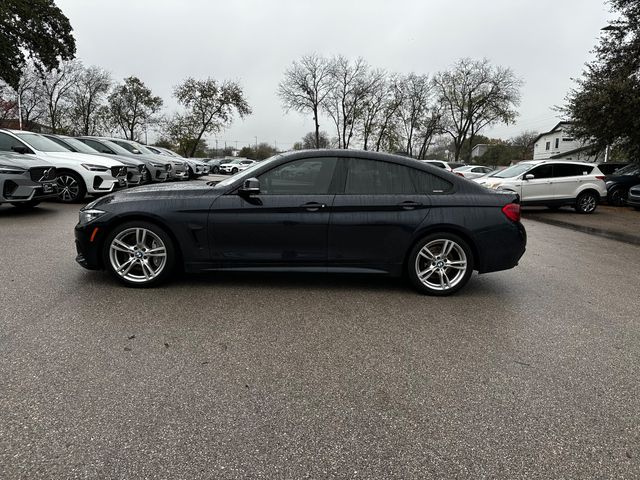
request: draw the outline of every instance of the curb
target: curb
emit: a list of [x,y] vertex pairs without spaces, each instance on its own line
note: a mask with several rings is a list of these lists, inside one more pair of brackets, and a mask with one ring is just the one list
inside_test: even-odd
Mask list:
[[546,218],[546,217],[534,215],[523,215],[524,220],[531,220],[580,232],[592,235],[606,238],[626,243],[640,246],[640,236],[633,235],[615,232],[598,228],[579,225],[577,225],[559,220]]

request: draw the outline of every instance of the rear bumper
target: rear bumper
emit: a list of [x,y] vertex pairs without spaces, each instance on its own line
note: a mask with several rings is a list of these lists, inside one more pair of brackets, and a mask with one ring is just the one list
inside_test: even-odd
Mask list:
[[480,273],[486,273],[510,269],[518,265],[519,261],[526,251],[527,235],[524,226],[519,222],[509,222],[509,224],[479,234],[475,239],[479,257],[475,268]]

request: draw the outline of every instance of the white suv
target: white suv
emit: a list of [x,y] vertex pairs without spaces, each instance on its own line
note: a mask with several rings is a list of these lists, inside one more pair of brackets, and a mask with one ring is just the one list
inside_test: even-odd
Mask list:
[[0,151],[16,152],[21,154],[37,156],[53,164],[57,169],[58,199],[63,202],[74,202],[83,200],[88,193],[92,195],[112,192],[115,189],[127,187],[127,166],[120,162],[106,157],[73,152],[53,141],[39,134],[25,131],[18,131],[2,129],[0,133]]
[[572,206],[580,213],[593,213],[596,209],[597,205],[601,198],[606,198],[607,192],[604,180],[605,177],[595,164],[581,162],[550,160],[521,162],[508,168],[475,180],[479,184],[491,189],[514,192],[519,194],[522,206],[546,206],[553,209],[568,205]]

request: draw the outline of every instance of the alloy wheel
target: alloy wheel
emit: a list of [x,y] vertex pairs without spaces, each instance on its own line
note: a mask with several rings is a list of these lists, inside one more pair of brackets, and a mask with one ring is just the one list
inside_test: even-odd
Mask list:
[[415,264],[415,268],[418,279],[427,287],[434,290],[443,292],[451,289],[457,286],[464,278],[468,267],[468,261],[464,250],[459,244],[452,240],[448,239],[436,239],[423,246],[416,257]]
[[127,228],[114,237],[109,248],[109,259],[115,273],[127,281],[135,283],[144,283],[152,280],[162,273],[167,263],[167,248],[163,241],[157,234],[146,228],[139,227],[135,228]]
[[581,211],[585,213],[592,213],[596,208],[597,202],[594,196],[589,194],[585,194],[579,199],[578,204]]
[[72,202],[79,198],[78,197],[80,192],[80,186],[76,179],[70,175],[62,174],[56,178],[58,189],[58,198],[64,202]]

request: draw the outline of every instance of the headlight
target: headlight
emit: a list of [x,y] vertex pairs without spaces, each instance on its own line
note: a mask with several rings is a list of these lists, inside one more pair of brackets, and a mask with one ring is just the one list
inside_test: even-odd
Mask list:
[[79,211],[79,222],[81,225],[85,225],[103,216],[106,212],[96,209],[87,209]]
[[0,165],[0,174],[22,174],[26,172],[26,169],[23,169],[19,167],[7,165]]
[[82,164],[82,168],[83,167],[88,170],[93,171],[105,172],[109,170],[109,168],[105,166],[92,164]]
[[165,164],[156,162],[149,162],[151,166],[158,168],[161,168],[165,166]]

